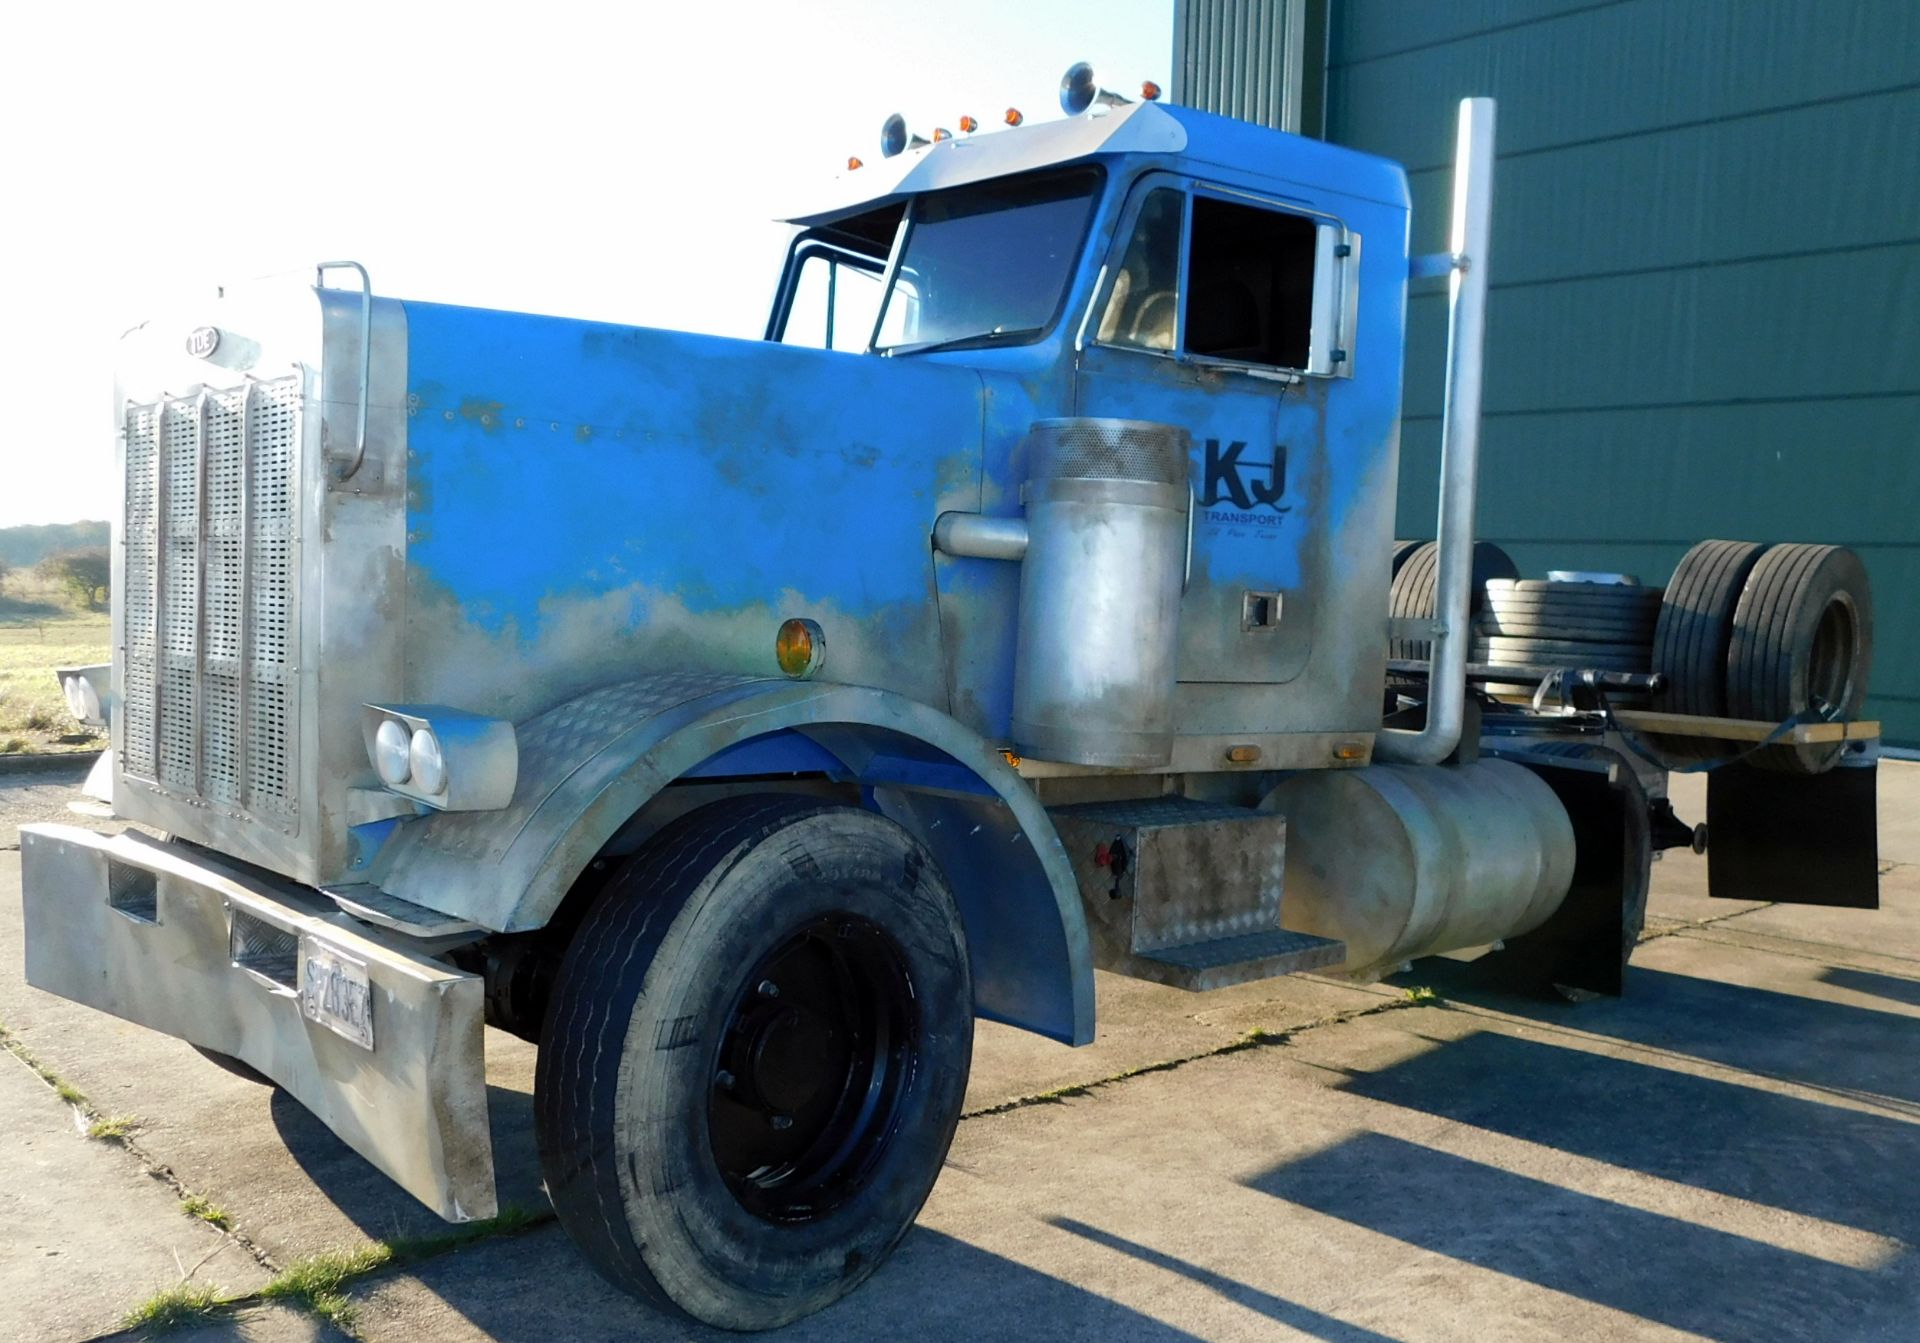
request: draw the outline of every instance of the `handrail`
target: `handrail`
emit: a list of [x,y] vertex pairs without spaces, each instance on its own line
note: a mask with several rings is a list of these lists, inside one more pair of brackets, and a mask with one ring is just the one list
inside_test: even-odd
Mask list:
[[356,443],[356,453],[352,463],[339,478],[342,483],[352,478],[363,464],[365,455],[370,394],[371,350],[371,310],[372,298],[370,280],[366,268],[356,261],[342,260],[316,263],[316,287],[325,288],[325,272],[335,269],[351,269],[357,272],[362,282],[361,297],[360,346],[361,361]]

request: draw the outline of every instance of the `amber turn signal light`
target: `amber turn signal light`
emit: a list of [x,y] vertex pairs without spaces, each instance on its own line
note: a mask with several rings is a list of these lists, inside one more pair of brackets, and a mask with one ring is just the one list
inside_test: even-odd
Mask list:
[[807,679],[817,671],[824,660],[825,642],[822,629],[815,621],[803,618],[790,618],[780,625],[776,639],[776,661],[783,674],[796,679]]

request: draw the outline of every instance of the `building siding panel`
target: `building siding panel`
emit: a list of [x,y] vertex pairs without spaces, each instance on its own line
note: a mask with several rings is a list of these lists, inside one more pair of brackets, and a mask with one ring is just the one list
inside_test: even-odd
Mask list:
[[[1871,712],[1886,720],[1890,741],[1920,746],[1920,172],[1920,6],[1901,0],[1812,7],[1783,0],[1644,0],[1590,5],[1491,0],[1442,6],[1387,0],[1333,0],[1327,76],[1328,138],[1398,158],[1413,169],[1415,247],[1443,247],[1453,103],[1487,93],[1501,100],[1480,527],[1534,574],[1551,567],[1620,568],[1662,583],[1687,544],[1707,536],[1839,541],[1859,547],[1875,585],[1878,637]],[[1441,288],[1421,284],[1411,297],[1400,506],[1402,535],[1431,535],[1445,313]]]

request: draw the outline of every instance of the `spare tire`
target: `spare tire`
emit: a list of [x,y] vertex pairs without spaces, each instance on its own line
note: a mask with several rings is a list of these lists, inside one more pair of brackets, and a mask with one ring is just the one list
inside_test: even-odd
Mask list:
[[1473,660],[1497,664],[1609,670],[1635,672],[1646,671],[1648,664],[1646,645],[1626,642],[1592,642],[1558,639],[1477,636],[1472,642]]
[[1572,639],[1609,643],[1650,644],[1660,605],[1660,590],[1638,586],[1582,582],[1496,579],[1486,584],[1484,607],[1476,621],[1476,631],[1489,635],[1525,638]]
[[[1432,619],[1437,612],[1438,550],[1436,542],[1420,542],[1410,552],[1402,555],[1396,542],[1395,562],[1397,566],[1390,598],[1390,617]],[[1471,612],[1478,612],[1483,608],[1487,586],[1491,581],[1516,578],[1519,571],[1510,556],[1497,544],[1482,541],[1474,545]],[[1390,658],[1428,660],[1432,656],[1430,640],[1399,638],[1390,640]]]
[[[1754,566],[1745,583],[1735,611],[1726,669],[1726,696],[1729,712],[1738,717],[1776,723],[1804,713],[1835,721],[1857,719],[1866,697],[1873,641],[1873,621],[1870,587],[1864,566],[1853,551],[1834,545],[1784,544],[1769,548]],[[1799,774],[1818,774],[1834,766],[1846,748],[1843,742],[1772,746],[1755,753],[1751,762],[1761,767]]]
[[1726,689],[1728,658],[1735,610],[1748,577],[1766,548],[1746,541],[1710,540],[1698,543],[1683,556],[1667,586],[1654,635],[1652,667],[1666,677],[1666,686],[1655,698],[1653,707],[1664,712],[1705,716],[1725,716],[1728,712]]
[[1414,540],[1396,539],[1393,544],[1390,563],[1390,577],[1397,577],[1406,560],[1419,548],[1430,543]]

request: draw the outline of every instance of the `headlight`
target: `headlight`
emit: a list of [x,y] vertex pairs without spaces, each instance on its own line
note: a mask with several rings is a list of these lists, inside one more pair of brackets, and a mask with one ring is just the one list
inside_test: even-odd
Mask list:
[[412,733],[409,753],[413,783],[423,793],[436,795],[442,792],[446,783],[446,769],[439,741],[429,728],[420,728]]
[[75,718],[89,727],[106,727],[111,705],[111,665],[54,668],[54,673],[68,708]]
[[85,723],[98,722],[101,717],[101,706],[99,696],[90,681],[85,676],[72,676],[65,680],[65,696],[71,712],[78,719]]
[[373,755],[376,768],[383,781],[390,786],[398,786],[406,783],[411,775],[411,738],[406,726],[393,718],[381,723],[375,733]]
[[514,794],[518,768],[517,740],[512,723],[441,705],[362,705],[362,740],[386,789],[437,811],[477,811],[507,807]]

